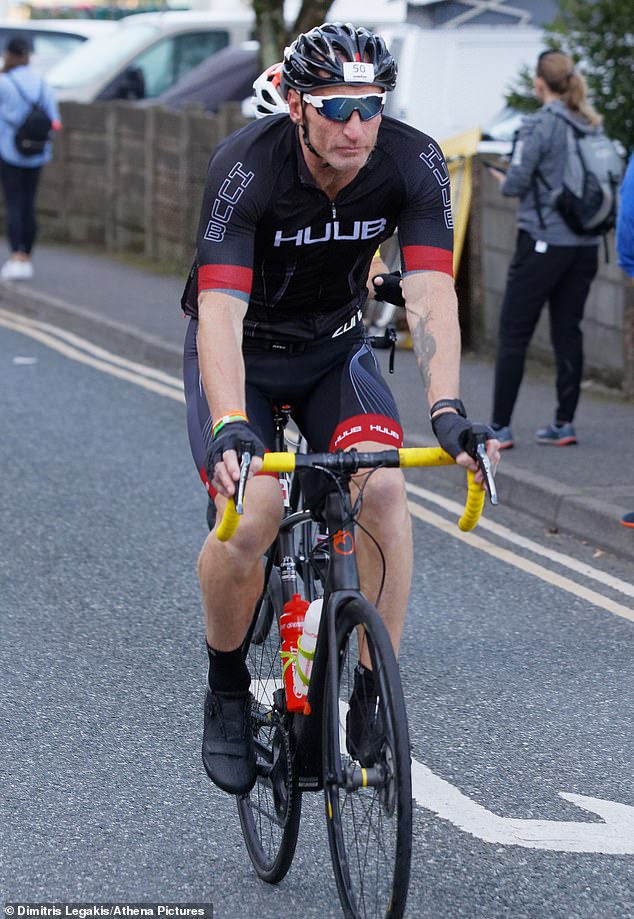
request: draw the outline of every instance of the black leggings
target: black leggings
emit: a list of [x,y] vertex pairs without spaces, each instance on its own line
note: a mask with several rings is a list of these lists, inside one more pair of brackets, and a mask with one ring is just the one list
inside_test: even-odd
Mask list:
[[0,159],[0,180],[2,184],[5,198],[7,235],[11,251],[31,254],[37,232],[35,208],[35,200],[41,167],[20,167]]
[[502,426],[509,426],[523,375],[526,353],[545,302],[549,305],[551,340],[555,356],[557,403],[555,420],[558,424],[573,421],[579,398],[583,366],[583,344],[581,326],[585,304],[598,264],[598,245],[550,246],[542,253],[535,251],[535,242],[527,232],[520,230],[514,255],[509,269],[506,289],[501,309],[495,376],[493,423]]

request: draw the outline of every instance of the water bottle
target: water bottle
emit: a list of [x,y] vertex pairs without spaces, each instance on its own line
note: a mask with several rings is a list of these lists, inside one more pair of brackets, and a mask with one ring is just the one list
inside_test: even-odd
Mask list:
[[295,694],[301,694],[302,699],[306,696],[312,670],[314,655],[323,603],[323,598],[317,598],[310,603],[305,615],[303,629],[297,648],[297,656],[295,672]]
[[306,613],[309,607],[309,603],[298,594],[294,594],[291,600],[286,602],[284,606],[284,611],[280,617],[280,631],[282,646],[282,670],[285,688],[287,709],[292,712],[304,710],[304,694],[297,692],[295,685],[295,676],[298,646],[303,630]]

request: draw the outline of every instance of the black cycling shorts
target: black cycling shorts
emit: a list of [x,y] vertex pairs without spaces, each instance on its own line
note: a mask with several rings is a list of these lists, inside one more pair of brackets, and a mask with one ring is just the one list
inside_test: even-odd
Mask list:
[[[324,339],[296,354],[264,349],[247,341],[244,346],[246,390],[246,411],[250,425],[269,449],[274,449],[273,409],[277,405],[289,404],[293,408],[292,417],[313,451],[345,449],[363,441],[372,441],[394,448],[402,446],[402,430],[396,404],[371,347],[356,328],[335,339]],[[199,371],[197,347],[197,320],[191,319],[185,338],[184,361],[184,382],[189,440],[196,468],[209,491],[205,463],[211,439],[212,423]]]

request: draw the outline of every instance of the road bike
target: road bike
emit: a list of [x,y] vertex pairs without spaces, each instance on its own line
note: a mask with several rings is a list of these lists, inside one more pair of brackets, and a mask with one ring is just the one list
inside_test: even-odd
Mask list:
[[[404,916],[409,883],[412,839],[412,805],[409,731],[399,672],[389,635],[374,605],[361,593],[356,555],[356,523],[363,494],[362,482],[354,500],[350,489],[353,476],[368,476],[377,468],[451,464],[455,461],[440,448],[413,448],[367,453],[351,451],[331,453],[274,452],[264,456],[263,471],[280,473],[287,500],[285,514],[265,561],[265,586],[242,647],[252,678],[252,726],[257,758],[257,781],[251,793],[236,798],[245,844],[258,876],[271,884],[280,881],[289,870],[295,851],[300,823],[302,796],[304,792],[324,790],[329,846],[337,887],[344,914],[352,919]],[[298,595],[324,598],[306,697],[301,711],[290,711],[282,674],[281,616],[288,601]],[[230,499],[216,534],[220,539],[229,539],[239,522],[250,456],[243,453],[241,480],[235,503]],[[469,471],[467,502],[458,526],[467,531],[477,524],[486,494]],[[301,470],[316,470],[328,479],[331,486],[319,503],[302,506]],[[276,414],[277,442],[282,439],[290,408]],[[483,432],[477,455],[485,457]],[[488,466],[488,488],[495,488]]]

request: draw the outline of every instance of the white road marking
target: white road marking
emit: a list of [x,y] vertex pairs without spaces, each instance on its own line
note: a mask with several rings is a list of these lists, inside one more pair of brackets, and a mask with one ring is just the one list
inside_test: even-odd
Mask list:
[[568,852],[634,855],[634,807],[616,802],[581,795],[559,792],[561,797],[588,812],[599,815],[604,822],[583,822],[525,819],[499,816],[473,801],[448,782],[437,776],[425,765],[412,760],[412,779],[413,795],[417,803],[465,832],[486,842],[501,845],[513,845],[534,849]]
[[[435,774],[424,763],[411,759],[412,794],[416,804],[449,822],[457,828],[489,844],[521,847],[549,851],[627,855],[634,854],[634,806],[583,795],[560,792],[560,797],[586,811],[602,818],[602,822],[543,820],[499,816],[471,799],[450,783]],[[341,750],[346,750],[346,715],[349,707],[344,700],[340,700],[339,738]],[[277,681],[266,680],[253,686],[257,698],[269,698],[271,689],[282,685]]]

